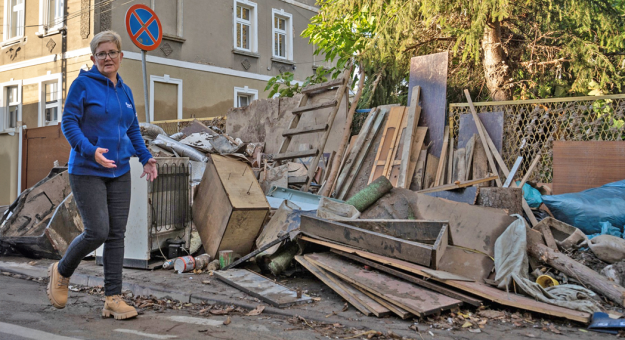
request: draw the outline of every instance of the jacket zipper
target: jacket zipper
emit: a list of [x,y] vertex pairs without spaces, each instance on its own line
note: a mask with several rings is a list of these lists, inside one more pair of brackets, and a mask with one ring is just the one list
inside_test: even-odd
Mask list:
[[[121,131],[120,133],[121,118],[123,114],[121,103],[119,99],[117,90],[117,86],[115,84],[115,87],[114,85],[116,97],[118,102],[120,115],[119,116],[117,129],[118,131],[118,137],[117,154],[117,158],[116,165],[119,165],[119,157],[121,141]],[[114,175],[116,178],[115,169],[113,169]]]

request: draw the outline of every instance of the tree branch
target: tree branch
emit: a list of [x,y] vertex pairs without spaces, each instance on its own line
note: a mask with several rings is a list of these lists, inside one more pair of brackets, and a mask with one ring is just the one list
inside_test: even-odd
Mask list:
[[441,37],[437,37],[439,38],[433,38],[416,44],[412,46],[406,48],[405,51],[407,51],[418,48],[420,46],[427,44],[431,42],[438,41],[452,41],[457,39],[454,37],[445,37],[447,38]]

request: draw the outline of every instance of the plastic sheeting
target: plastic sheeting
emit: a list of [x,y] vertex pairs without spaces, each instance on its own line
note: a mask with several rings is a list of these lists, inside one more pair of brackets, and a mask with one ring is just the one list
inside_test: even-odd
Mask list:
[[601,233],[601,222],[609,222],[620,229],[625,225],[625,180],[607,184],[603,186],[586,190],[578,193],[570,193],[559,195],[548,195],[542,196],[543,202],[545,203],[556,219],[574,226],[578,228],[588,235],[597,233]]
[[[523,192],[523,195],[528,204],[531,208],[538,208],[543,202],[540,191],[536,189],[530,185],[526,183],[525,183],[522,188]],[[516,184],[519,185],[521,181],[517,181]]]
[[154,139],[159,135],[167,135],[164,130],[160,127],[156,125],[148,123],[139,123],[140,128],[142,136],[143,135],[145,135],[153,139]]
[[181,143],[172,139],[165,135],[158,135],[153,143],[164,149],[173,151],[183,157],[189,157],[191,160],[203,162],[207,162],[208,158],[202,153],[187,145]]
[[513,281],[517,290],[542,302],[590,313],[602,310],[601,305],[595,300],[599,297],[593,292],[583,287],[575,285],[562,285],[551,287],[545,289],[528,278],[528,265],[526,229],[527,227],[524,219],[518,215],[514,215],[517,219],[500,236],[495,243],[495,264],[496,276],[495,281],[500,289],[507,289]]

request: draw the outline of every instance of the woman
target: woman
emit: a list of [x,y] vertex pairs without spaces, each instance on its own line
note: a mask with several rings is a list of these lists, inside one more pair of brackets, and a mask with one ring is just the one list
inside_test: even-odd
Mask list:
[[53,306],[64,309],[67,301],[69,279],[83,258],[104,244],[103,254],[105,302],[102,315],[120,320],[134,317],[138,314],[133,307],[127,305],[120,296],[122,288],[122,269],[124,254],[124,237],[129,210],[131,185],[129,158],[136,153],[144,167],[142,177],[147,175],[147,180],[153,181],[157,176],[156,162],[146,148],[140,133],[132,92],[117,73],[123,57],[120,35],[112,31],[105,31],[95,35],[90,44],[94,66],[90,71],[81,71],[69,89],[62,120],[62,131],[72,148],[69,160],[70,185],[84,225],[84,232],[73,240],[62,259],[50,266],[47,294]]

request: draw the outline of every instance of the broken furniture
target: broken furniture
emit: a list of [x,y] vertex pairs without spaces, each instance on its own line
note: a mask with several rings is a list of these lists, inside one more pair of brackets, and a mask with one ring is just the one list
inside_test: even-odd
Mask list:
[[252,251],[256,238],[259,234],[264,221],[271,208],[256,178],[249,165],[232,158],[213,154],[209,158],[194,204],[193,219],[205,249],[211,258],[215,258],[220,250],[230,250],[242,256]]
[[353,220],[331,221],[309,216],[301,216],[301,232],[309,236],[333,241],[342,244],[367,250],[373,253],[416,263],[436,269],[439,261],[448,243],[448,226],[446,222],[407,220]]
[[[161,251],[166,254],[168,247],[167,239],[177,239],[183,241],[184,247],[188,249],[190,245],[191,229],[191,170],[188,157],[156,157],[158,177],[151,183],[140,177],[143,172],[143,166],[136,157],[132,157],[130,161],[131,173],[131,198],[129,214],[126,231],[123,267],[146,269],[152,269],[163,264],[164,260],[161,256]],[[102,266],[103,245],[96,250],[96,263]],[[157,252],[157,257],[152,253]]]
[[83,229],[81,220],[75,204],[69,183],[69,174],[65,168],[53,168],[49,175],[30,188],[24,191],[11,205],[0,221],[0,240],[9,244],[27,257],[60,259],[73,239],[81,233]]

